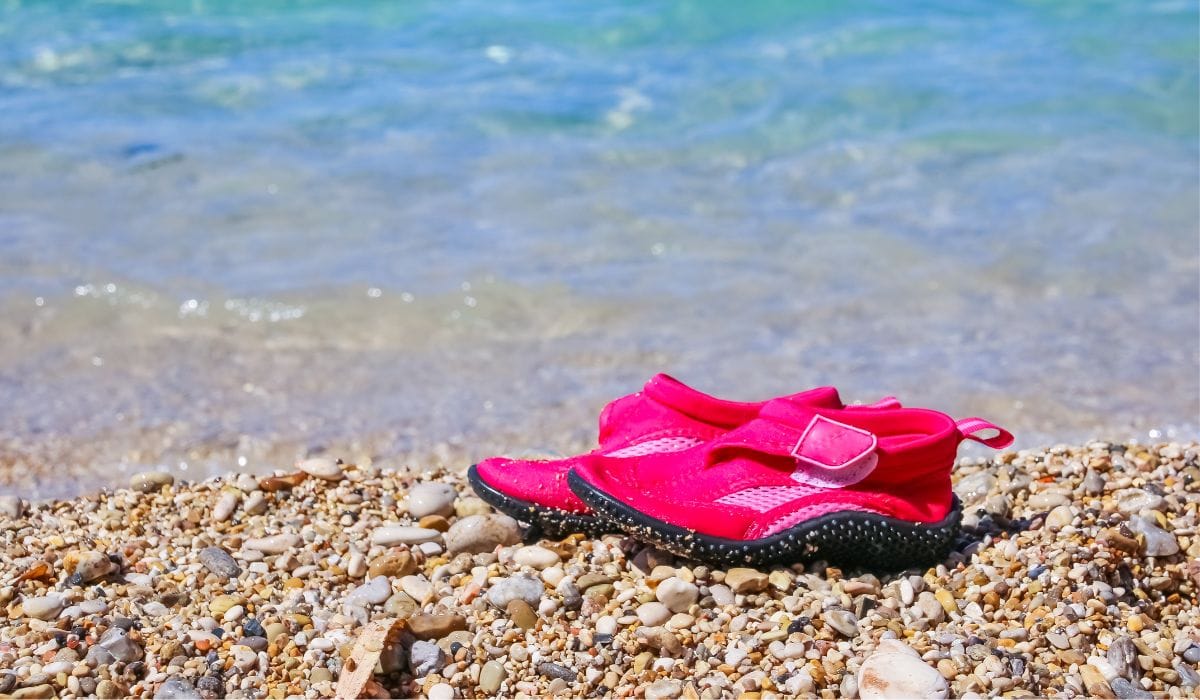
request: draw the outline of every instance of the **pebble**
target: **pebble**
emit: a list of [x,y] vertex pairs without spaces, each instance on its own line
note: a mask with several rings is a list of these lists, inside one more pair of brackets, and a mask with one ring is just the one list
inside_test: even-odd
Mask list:
[[280,554],[288,551],[298,546],[301,540],[297,534],[280,534],[266,537],[253,538],[246,540],[243,545],[244,549],[254,550],[266,554]]
[[479,688],[485,694],[493,696],[497,694],[507,675],[504,666],[495,660],[486,662],[480,672],[479,681]]
[[202,696],[190,682],[183,678],[177,677],[171,677],[161,684],[153,696],[157,700],[199,700]]
[[641,605],[637,608],[636,615],[643,625],[650,627],[658,626],[667,622],[672,615],[671,611],[667,606],[660,602],[648,602]]
[[452,700],[455,696],[455,692],[453,687],[446,683],[436,683],[430,687],[425,696],[430,700]]
[[410,488],[405,503],[405,508],[411,517],[418,518],[430,515],[439,515],[447,517],[455,514],[454,503],[459,495],[452,485],[441,483],[421,483]]
[[1152,693],[1136,686],[1128,680],[1124,678],[1118,677],[1109,682],[1112,691],[1115,697],[1125,699],[1141,699],[1150,700],[1156,696]]
[[505,610],[510,602],[514,600],[522,600],[530,606],[533,607],[538,605],[545,591],[543,583],[538,579],[523,575],[514,575],[498,581],[489,588],[486,595],[488,602],[498,609]]
[[415,572],[418,567],[411,554],[408,550],[394,549],[386,552],[371,560],[369,564],[367,575],[372,578],[383,576],[397,578],[409,575]]
[[673,576],[660,582],[655,591],[656,598],[674,613],[686,612],[697,601],[699,594],[699,588],[694,584]]
[[164,486],[171,486],[174,482],[174,478],[171,474],[160,471],[149,471],[134,474],[130,480],[130,488],[137,492],[148,493],[160,491]]
[[1090,665],[1086,664],[1080,667],[1080,673],[1085,688],[1090,696],[1100,698],[1114,698],[1115,695],[1109,683],[1097,669]]
[[935,669],[926,664],[912,648],[896,640],[881,640],[876,650],[863,661],[858,673],[857,680],[859,697],[865,700],[876,698],[949,698],[949,687],[945,678]]
[[538,673],[543,676],[561,679],[572,682],[576,680],[578,674],[573,670],[562,665],[551,662],[543,662],[538,664]]
[[412,675],[418,679],[441,670],[444,664],[444,653],[438,645],[430,641],[418,640],[413,642],[410,652],[410,661],[409,665]]
[[370,539],[371,544],[386,547],[390,547],[398,545],[414,545],[427,542],[437,541],[442,538],[442,533],[434,529],[409,526],[382,526],[371,532]]
[[233,557],[222,548],[214,546],[202,549],[199,553],[198,557],[200,561],[209,571],[226,580],[237,578],[241,573],[241,568]]
[[768,582],[768,575],[752,568],[731,568],[726,574],[724,582],[734,593],[739,594],[757,593],[766,589]]
[[22,601],[21,607],[25,614],[30,617],[41,620],[49,620],[57,617],[64,607],[64,602],[62,597],[56,594],[27,598]]
[[733,591],[727,586],[723,584],[715,584],[709,587],[709,594],[717,605],[722,606],[733,605],[735,602]]
[[519,599],[515,599],[508,602],[506,606],[506,612],[509,618],[520,628],[524,630],[529,630],[534,628],[537,623],[537,616],[530,604],[523,600]]
[[467,619],[461,615],[447,614],[422,614],[413,616],[409,620],[409,630],[416,638],[425,640],[440,639],[455,631],[468,630]]
[[1160,496],[1138,488],[1118,490],[1114,495],[1117,510],[1127,515],[1137,515],[1149,510],[1160,510],[1164,504],[1164,499]]
[[388,578],[381,576],[372,579],[354,589],[344,600],[345,604],[363,606],[384,603],[393,594]]
[[299,470],[313,477],[329,481],[341,481],[345,476],[342,466],[332,459],[318,457],[300,461],[296,465]]
[[645,696],[647,700],[666,700],[680,697],[682,690],[682,686],[679,681],[667,679],[660,679],[650,684],[645,691]]
[[556,565],[561,561],[559,555],[553,551],[538,545],[529,545],[517,549],[513,556],[513,562],[520,566],[526,566],[540,571]]
[[13,519],[17,519],[23,517],[27,509],[27,503],[19,497],[14,495],[4,495],[0,497],[0,515]]
[[1044,522],[1045,526],[1056,532],[1071,524],[1074,517],[1071,506],[1067,505],[1061,505],[1052,509],[1047,515]]
[[492,552],[497,546],[513,545],[520,542],[520,531],[518,523],[509,516],[497,514],[489,515],[474,515],[463,518],[453,523],[445,535],[447,549],[451,554]]
[[858,635],[858,619],[853,613],[843,610],[828,610],[823,615],[823,620],[845,637],[852,638]]
[[423,575],[409,575],[401,578],[400,583],[402,590],[416,602],[421,604],[433,598],[434,589],[432,583],[426,579]]
[[143,652],[140,646],[130,638],[127,631],[118,627],[112,627],[98,640],[98,645],[119,661],[130,662],[141,658]]
[[1140,515],[1130,517],[1129,524],[1130,529],[1143,536],[1144,540],[1140,548],[1141,553],[1146,556],[1170,556],[1178,553],[1180,549],[1178,542],[1172,534],[1159,527],[1152,518]]
[[215,522],[226,522],[231,518],[241,500],[241,496],[236,492],[228,490],[222,492],[213,508],[212,517]]

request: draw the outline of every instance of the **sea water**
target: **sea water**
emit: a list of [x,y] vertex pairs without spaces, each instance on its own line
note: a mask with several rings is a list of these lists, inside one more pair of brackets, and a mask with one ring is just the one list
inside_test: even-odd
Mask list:
[[1017,431],[1022,446],[1088,439],[1196,439],[1200,406],[1198,16],[1195,2],[430,2],[7,2],[0,3],[0,490],[48,496],[124,481],[130,471],[161,467],[191,478],[234,468],[265,469],[317,451],[401,467],[459,466],[494,452],[568,451],[588,446],[600,407],[662,369],[714,393],[748,400],[833,383],[851,400],[872,401],[886,394],[960,415],[983,415]]

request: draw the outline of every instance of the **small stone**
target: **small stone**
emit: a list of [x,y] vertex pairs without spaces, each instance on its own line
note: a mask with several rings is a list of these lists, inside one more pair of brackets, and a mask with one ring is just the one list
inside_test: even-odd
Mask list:
[[21,606],[26,616],[41,620],[49,620],[58,616],[64,606],[63,598],[56,594],[50,594],[43,596],[34,597],[23,599]]
[[113,627],[103,634],[97,644],[119,661],[128,662],[141,659],[143,652],[140,646],[130,638],[125,630],[118,627]]
[[522,629],[527,630],[533,629],[537,623],[537,616],[530,604],[520,599],[514,599],[507,604],[506,609],[508,616],[516,625]]
[[222,621],[226,623],[234,623],[240,620],[245,614],[245,608],[241,605],[235,605],[227,610],[222,617]]
[[412,596],[405,592],[401,592],[393,595],[384,603],[384,612],[390,616],[402,618],[407,618],[411,616],[419,609],[420,605]]
[[719,606],[724,606],[733,605],[735,602],[733,591],[727,586],[723,584],[715,584],[709,587],[709,594],[713,599],[714,603]]
[[682,685],[678,680],[660,679],[650,684],[645,691],[645,698],[648,700],[666,700],[680,697],[682,690]]
[[299,470],[313,477],[329,481],[341,481],[345,476],[343,469],[336,461],[326,458],[311,458],[298,462],[296,465]]
[[455,696],[455,692],[453,687],[446,683],[436,683],[430,687],[426,693],[426,697],[430,700],[452,700]]
[[876,650],[865,659],[860,667],[857,680],[859,697],[865,700],[876,698],[945,698],[949,696],[949,687],[946,680],[939,671],[926,664],[915,651],[901,641],[887,639],[880,641]]
[[851,596],[865,595],[866,594],[872,595],[878,592],[877,585],[870,582],[851,579],[842,583],[842,591]]
[[1105,481],[1103,477],[1093,469],[1089,469],[1086,474],[1082,482],[1082,486],[1085,494],[1095,496],[1100,495],[1104,492]]
[[698,599],[699,589],[695,584],[685,581],[677,577],[670,577],[660,582],[655,591],[656,598],[674,613],[686,612]]
[[537,670],[540,675],[552,678],[557,678],[573,682],[577,679],[577,673],[573,670],[562,665],[550,662],[543,662],[538,664]]
[[411,517],[420,518],[429,515],[440,515],[446,517],[455,515],[454,504],[458,494],[452,486],[442,483],[421,483],[410,488],[404,507]]
[[244,506],[244,511],[250,515],[259,515],[265,513],[269,507],[264,491],[254,490],[247,497]]
[[372,544],[384,547],[390,547],[403,544],[408,545],[415,545],[420,543],[437,541],[442,537],[442,533],[433,529],[408,526],[384,526],[376,529],[371,533],[370,540]]
[[364,607],[371,605],[384,603],[393,594],[388,577],[381,576],[372,579],[354,589],[344,600],[344,604]]
[[449,521],[445,516],[434,514],[421,517],[418,522],[418,527],[429,529],[433,529],[443,533],[448,532],[450,525]]
[[763,591],[768,584],[769,576],[753,568],[731,568],[726,574],[724,582],[734,593],[739,594],[757,593]]
[[1070,648],[1070,641],[1066,634],[1059,632],[1050,632],[1046,634],[1047,641],[1055,648],[1061,650],[1065,650]]
[[168,679],[160,686],[153,696],[157,700],[201,700],[201,696],[189,681],[183,678],[175,676]]
[[243,603],[243,599],[239,596],[235,595],[220,595],[212,599],[208,606],[209,612],[215,618],[220,618],[230,609]]
[[1036,511],[1047,511],[1069,503],[1069,498],[1064,494],[1056,492],[1044,492],[1030,495],[1027,503],[1029,508]]
[[1106,656],[1108,662],[1120,676],[1133,681],[1139,669],[1137,661],[1137,649],[1130,637],[1122,636],[1110,643]]
[[301,540],[299,536],[295,534],[280,534],[271,536],[258,538],[252,538],[245,541],[243,545],[244,549],[254,550],[266,554],[281,554],[299,545]]
[[11,519],[18,519],[24,516],[27,509],[27,503],[22,499],[14,495],[5,495],[0,497],[0,514]]
[[507,675],[503,665],[495,660],[486,662],[481,670],[479,678],[479,688],[485,694],[493,696],[497,694]]
[[151,471],[138,473],[133,475],[130,480],[130,488],[136,491],[146,493],[159,491],[163,487],[172,485],[174,482],[174,478],[171,474],[160,471]]
[[545,589],[542,582],[538,579],[522,575],[515,575],[501,580],[491,586],[487,593],[487,600],[498,609],[505,610],[512,600],[523,600],[532,607],[539,605]]
[[237,669],[245,673],[255,668],[258,664],[258,654],[248,647],[240,645],[234,645],[229,648],[229,654],[232,656],[234,665]]
[[1096,538],[1098,542],[1105,544],[1115,549],[1129,553],[1137,553],[1141,546],[1136,539],[1127,536],[1113,528],[1108,528],[1100,531]]
[[948,590],[944,588],[939,588],[935,593],[936,598],[947,614],[958,613],[957,603],[952,593]]
[[988,471],[979,471],[962,478],[954,487],[955,492],[964,504],[972,505],[982,501],[996,484],[996,477]]
[[829,610],[824,613],[822,619],[830,626],[844,636],[848,638],[852,638],[858,635],[858,619],[853,613],[845,610]]
[[1150,700],[1154,698],[1154,694],[1141,688],[1136,686],[1128,680],[1119,676],[1108,683],[1114,695],[1118,698],[1134,700]]
[[1047,515],[1044,521],[1045,526],[1052,531],[1056,532],[1069,525],[1072,521],[1074,516],[1070,505],[1060,505],[1051,510]]
[[526,566],[540,571],[558,564],[560,560],[559,555],[553,551],[537,545],[529,545],[517,549],[513,556],[513,562],[520,566]]
[[320,683],[332,681],[333,675],[329,669],[322,667],[314,668],[309,675],[309,682],[314,685]]
[[613,578],[604,574],[594,572],[590,572],[584,574],[578,578],[577,585],[579,589],[586,591],[594,586],[606,584],[612,584]]
[[220,547],[213,546],[202,549],[199,553],[198,557],[200,561],[209,571],[226,580],[237,578],[241,573],[241,569],[237,562],[230,554]]
[[17,681],[16,673],[6,671],[1,673],[0,674],[0,694],[9,694],[15,686]]
[[1141,553],[1146,556],[1171,556],[1178,553],[1180,549],[1178,542],[1172,534],[1159,527],[1152,518],[1139,515],[1130,517],[1129,524],[1130,529],[1143,537],[1143,542],[1140,548]]
[[455,515],[460,518],[464,518],[475,515],[487,515],[492,514],[493,510],[489,504],[475,496],[460,497],[455,503],[454,506]]
[[372,578],[383,576],[398,578],[412,574],[417,570],[417,566],[409,551],[401,549],[392,549],[371,560],[367,575]]
[[1085,688],[1091,696],[1101,698],[1112,698],[1116,697],[1108,682],[1100,672],[1094,667],[1086,664],[1080,667],[1080,672]]
[[418,640],[413,642],[410,652],[410,671],[415,678],[420,678],[441,670],[444,664],[444,653],[438,645],[430,641]]
[[1148,510],[1158,510],[1162,508],[1165,502],[1163,497],[1145,490],[1136,488],[1120,490],[1113,494],[1117,510],[1126,515],[1137,515]]
[[347,565],[346,572],[349,577],[357,579],[365,576],[368,572],[365,555],[354,549],[350,555]]
[[447,550],[450,554],[491,552],[498,546],[514,545],[520,542],[520,531],[518,523],[509,516],[496,514],[490,515],[473,515],[456,521],[445,535]]
[[409,631],[418,639],[429,640],[440,639],[455,631],[459,631],[468,629],[467,619],[461,615],[439,614],[420,614],[410,618],[408,622]]
[[241,499],[240,494],[234,491],[227,490],[222,492],[218,498],[212,512],[212,519],[216,522],[226,522],[231,518],[237,507]]
[[917,597],[916,606],[921,612],[923,617],[929,620],[934,624],[939,624],[945,619],[946,613],[945,609],[937,598],[932,592],[926,591],[922,591]]
[[638,618],[644,626],[651,627],[660,626],[668,621],[672,614],[670,609],[661,602],[649,602],[643,604],[638,607],[636,613]]
[[1193,644],[1183,651],[1181,655],[1184,661],[1193,664],[1200,663],[1200,645]]
[[115,683],[106,679],[99,681],[96,687],[96,695],[103,700],[113,700],[124,697],[125,693],[123,689]]
[[17,700],[28,699],[54,698],[58,695],[52,685],[43,683],[36,685],[23,687],[16,690],[12,693],[10,697]]

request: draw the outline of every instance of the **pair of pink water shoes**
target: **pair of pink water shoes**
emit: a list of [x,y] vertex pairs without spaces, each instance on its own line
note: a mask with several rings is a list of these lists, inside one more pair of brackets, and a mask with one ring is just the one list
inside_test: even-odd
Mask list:
[[868,406],[845,406],[835,388],[823,387],[758,403],[734,402],[711,397],[661,373],[650,380],[642,391],[613,401],[599,415],[599,447],[590,453],[559,460],[488,459],[470,468],[468,478],[478,495],[498,509],[549,534],[624,532],[686,557],[728,565],[763,565],[816,559],[884,568],[903,568],[944,559],[958,532],[962,509],[951,489],[951,474],[959,444],[967,438],[998,449],[1012,444],[1012,434],[979,417],[958,420],[930,409],[903,407],[892,397]]

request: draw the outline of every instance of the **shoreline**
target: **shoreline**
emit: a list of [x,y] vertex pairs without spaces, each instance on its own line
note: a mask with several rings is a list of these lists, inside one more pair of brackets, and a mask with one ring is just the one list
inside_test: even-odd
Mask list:
[[953,696],[1188,696],[1200,686],[1200,443],[1120,444],[1094,442],[960,460],[954,476],[968,515],[955,551],[939,566],[889,574],[848,571],[818,563],[755,571],[725,571],[674,557],[620,536],[522,543],[514,524],[475,498],[460,471],[401,472],[310,459],[302,472],[228,475],[199,482],[175,482],[168,474],[138,474],[132,487],[28,505],[12,496],[0,499],[4,555],[0,562],[0,692],[22,697],[326,697],[333,694],[344,663],[369,621],[402,618],[398,645],[386,647],[374,688],[395,696],[467,697],[553,694],[676,697],[864,696],[900,681],[898,670],[910,671],[923,692],[947,692]]

